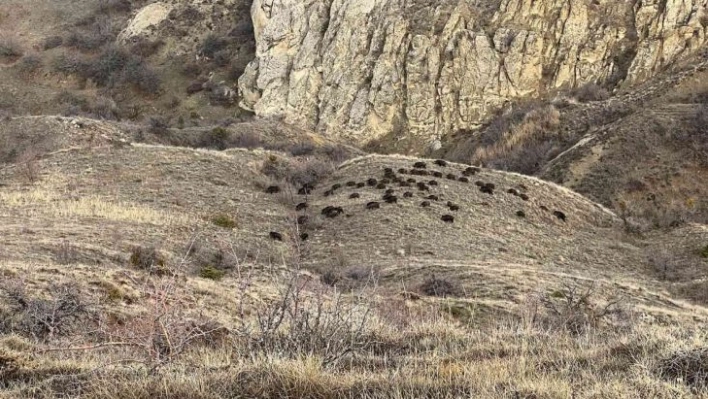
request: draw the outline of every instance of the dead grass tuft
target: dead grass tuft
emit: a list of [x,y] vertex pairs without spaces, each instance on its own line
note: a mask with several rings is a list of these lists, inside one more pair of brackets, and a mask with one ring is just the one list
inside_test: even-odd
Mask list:
[[656,368],[656,372],[664,379],[673,383],[677,382],[685,384],[691,387],[700,389],[708,387],[708,348],[697,348],[693,349],[680,351],[660,360]]

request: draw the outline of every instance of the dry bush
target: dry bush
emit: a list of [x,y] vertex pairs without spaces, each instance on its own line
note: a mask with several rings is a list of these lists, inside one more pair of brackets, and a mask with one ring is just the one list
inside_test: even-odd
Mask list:
[[560,123],[560,114],[554,106],[548,106],[530,111],[526,114],[521,122],[511,127],[506,133],[502,134],[501,140],[490,145],[478,148],[471,159],[473,164],[484,164],[499,169],[513,171],[526,174],[532,174],[539,170],[543,164],[555,154],[560,152],[555,131]]
[[94,320],[95,316],[76,284],[49,284],[47,298],[41,298],[30,296],[27,292],[23,281],[15,279],[3,281],[0,285],[0,293],[4,302],[8,305],[2,326],[6,330],[2,333],[15,333],[38,340],[46,341],[56,337],[72,335],[86,328],[86,321]]
[[135,55],[141,58],[147,58],[157,53],[160,49],[166,43],[160,39],[154,40],[150,40],[141,36],[138,40],[131,44],[130,48],[130,52]]
[[229,46],[230,42],[228,39],[219,37],[214,34],[209,34],[204,40],[201,45],[199,52],[206,57],[210,58],[214,58],[217,52],[224,50],[225,48]]
[[170,274],[165,258],[153,247],[146,247],[136,246],[131,250],[131,254],[129,260],[130,264],[137,269],[146,271],[154,275],[162,276]]
[[554,106],[532,101],[527,103],[518,104],[508,112],[495,117],[479,134],[460,143],[454,148],[449,151],[446,157],[454,161],[475,164],[483,164],[493,168],[517,172],[525,174],[535,174],[549,160],[561,151],[561,144],[557,129],[560,124],[560,113]]
[[62,46],[64,42],[64,40],[62,36],[50,36],[45,38],[44,38],[41,43],[41,47],[44,51],[49,50]]
[[95,14],[105,14],[113,12],[118,13],[127,13],[131,11],[131,4],[130,0],[100,0],[96,7]]
[[17,66],[18,72],[22,77],[26,79],[31,78],[35,74],[41,69],[43,65],[41,57],[35,54],[25,55],[18,63]]
[[166,136],[170,135],[169,124],[167,120],[161,117],[157,116],[149,117],[148,124],[148,131],[158,136]]
[[659,361],[656,367],[657,374],[664,379],[670,382],[679,382],[694,388],[701,389],[708,388],[708,348],[694,348],[696,349],[684,350],[675,353]]
[[16,170],[25,181],[29,184],[33,184],[38,180],[40,172],[38,162],[41,156],[38,150],[30,147],[20,154],[15,161],[16,166]]
[[72,31],[64,40],[64,45],[85,52],[95,51],[110,43],[115,39],[117,32],[117,28],[113,23],[112,19],[107,15],[99,15],[88,19],[81,26],[81,30]]
[[[256,323],[252,326],[244,322],[237,331],[238,339],[246,347],[240,348],[251,355],[260,355],[267,359],[275,357],[296,359],[304,357],[315,357],[320,360],[322,367],[333,367],[347,355],[354,353],[372,344],[370,332],[374,303],[366,300],[364,296],[347,297],[337,292],[329,293],[308,276],[301,274],[297,266],[288,272],[284,284],[280,287],[277,297],[258,306],[255,312]],[[249,287],[249,276],[240,271],[237,275],[242,276],[242,286]],[[239,300],[243,302],[246,297],[244,291]]]
[[18,43],[13,40],[5,38],[0,38],[0,58],[18,58],[22,56],[23,52],[21,47]]
[[681,264],[676,255],[669,250],[664,249],[662,250],[657,250],[648,256],[648,263],[659,277],[659,279],[666,281],[675,281],[679,279],[679,269],[681,268]]
[[234,219],[229,215],[220,213],[213,215],[210,219],[211,223],[216,226],[228,229],[234,229],[237,225]]
[[423,295],[438,297],[458,297],[462,296],[462,291],[458,284],[450,280],[450,279],[432,276],[421,284],[418,289]]
[[314,184],[328,176],[334,171],[334,165],[330,162],[320,160],[315,158],[311,159],[293,159],[293,160],[271,155],[264,163],[261,169],[262,173],[271,178],[280,181],[285,181],[298,187],[307,184]]
[[696,161],[703,167],[708,167],[708,104],[702,104],[687,121],[687,129],[680,129],[674,134],[678,140],[675,141],[677,146],[687,149]]
[[58,264],[63,265],[67,265],[77,263],[79,259],[78,249],[68,241],[65,240],[53,250],[54,259]]
[[131,54],[123,48],[112,46],[108,46],[97,57],[81,57],[69,55],[59,55],[53,62],[53,68],[56,72],[69,75],[75,75],[82,79],[90,79],[101,87],[108,87],[125,86],[133,88],[147,95],[155,95],[159,93],[161,86],[160,77],[152,70],[147,65],[142,59]]
[[537,298],[538,304],[548,313],[550,326],[563,329],[572,335],[580,335],[586,333],[591,329],[599,327],[607,319],[614,317],[626,317],[626,311],[627,300],[624,296],[612,297],[602,305],[597,298],[598,294],[595,284],[568,283],[564,285],[562,289],[543,294]]
[[592,82],[584,85],[575,89],[571,93],[571,95],[576,98],[579,102],[583,103],[597,101],[602,101],[607,99],[610,97],[610,93],[605,89],[597,84]]

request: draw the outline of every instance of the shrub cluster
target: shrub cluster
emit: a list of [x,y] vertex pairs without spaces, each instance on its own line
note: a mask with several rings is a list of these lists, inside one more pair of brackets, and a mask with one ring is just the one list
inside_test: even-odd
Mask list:
[[101,87],[113,87],[119,85],[125,85],[130,86],[146,94],[153,95],[158,94],[161,84],[159,76],[147,66],[145,62],[140,58],[119,47],[112,46],[107,48],[96,57],[88,58],[66,55],[60,55],[53,61],[53,69],[57,72],[65,74],[75,75],[83,79],[90,79]]

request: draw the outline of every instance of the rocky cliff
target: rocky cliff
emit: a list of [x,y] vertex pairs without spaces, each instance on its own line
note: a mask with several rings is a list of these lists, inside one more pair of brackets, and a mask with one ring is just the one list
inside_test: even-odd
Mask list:
[[251,10],[257,43],[257,53],[240,80],[241,106],[263,117],[281,117],[289,122],[361,144],[386,136],[393,138],[410,137],[422,143],[432,143],[448,133],[477,126],[506,103],[519,97],[536,96],[555,89],[570,88],[593,82],[613,87],[631,85],[653,75],[686,54],[694,52],[706,43],[708,21],[707,0],[439,0],[255,0]]

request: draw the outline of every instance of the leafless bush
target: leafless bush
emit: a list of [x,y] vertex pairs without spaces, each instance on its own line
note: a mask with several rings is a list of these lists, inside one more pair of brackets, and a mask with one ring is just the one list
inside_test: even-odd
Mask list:
[[163,40],[159,39],[155,40],[151,40],[141,37],[135,42],[130,46],[130,52],[135,55],[142,58],[146,58],[151,56],[157,53],[161,47],[165,44]]
[[680,129],[675,133],[676,139],[676,144],[682,148],[688,149],[693,157],[700,165],[708,167],[708,104],[704,104],[699,107],[689,119],[687,123],[687,129]]
[[222,38],[212,34],[208,35],[202,43],[200,50],[201,54],[209,58],[214,58],[217,52],[221,51],[227,47],[230,42],[226,38]]
[[64,240],[53,252],[54,256],[54,260],[58,263],[62,265],[67,265],[75,263],[78,261],[79,256],[77,248],[68,241]]
[[93,318],[92,311],[81,295],[78,286],[73,284],[53,284],[48,287],[49,295],[48,299],[32,297],[27,293],[23,282],[19,280],[3,281],[0,285],[0,293],[10,309],[9,320],[5,323],[10,332],[14,332],[40,340],[48,340],[54,337],[71,335],[86,327],[85,322]]
[[[246,346],[248,353],[262,355],[268,358],[275,356],[285,356],[295,358],[315,355],[322,359],[322,366],[327,367],[335,366],[346,355],[366,347],[370,342],[369,330],[370,326],[373,304],[361,297],[347,297],[337,292],[327,295],[326,290],[304,275],[296,267],[290,271],[285,283],[276,298],[257,307],[255,326],[243,323],[238,331],[239,338]],[[249,279],[239,271],[239,275]],[[247,281],[243,281],[244,286],[248,286]]]
[[15,161],[17,170],[24,179],[30,184],[34,184],[39,177],[39,167],[38,163],[40,156],[40,154],[36,148],[28,148],[20,154]]
[[432,276],[423,282],[419,287],[419,291],[425,295],[439,297],[458,297],[462,295],[462,291],[458,285],[452,281],[446,278]]
[[104,14],[112,12],[122,13],[126,13],[131,11],[131,4],[130,0],[100,0],[96,8],[96,13],[100,14]]
[[95,16],[78,30],[72,31],[64,40],[64,45],[86,52],[97,50],[109,43],[112,42],[116,35],[116,28],[113,24],[111,18],[105,15]]
[[694,348],[696,349],[684,350],[675,353],[659,361],[656,367],[656,372],[663,378],[670,382],[680,382],[693,388],[702,389],[708,388],[708,348]]
[[193,346],[200,344],[214,345],[223,344],[229,333],[228,329],[213,321],[188,312],[182,304],[183,297],[176,280],[172,279],[147,279],[140,288],[146,301],[145,305],[147,310],[144,314],[121,323],[113,323],[107,320],[101,323],[94,335],[102,341],[98,344],[84,348],[75,348],[81,350],[98,349],[113,346],[129,347],[134,349],[126,362],[140,364],[146,367],[147,374],[153,374],[163,367],[172,363]]
[[621,296],[612,298],[601,306],[596,300],[597,292],[594,284],[582,285],[577,283],[565,284],[562,289],[541,295],[539,301],[542,307],[547,311],[551,318],[552,325],[564,329],[573,335],[579,335],[585,333],[589,328],[598,327],[604,319],[624,313],[623,305],[625,305],[626,298]]
[[25,78],[30,78],[38,71],[42,68],[42,59],[38,55],[34,54],[30,54],[23,57],[18,63],[17,67],[20,75]]
[[334,166],[332,163],[320,160],[315,158],[313,159],[291,160],[273,155],[265,161],[261,170],[265,175],[274,179],[286,181],[296,186],[300,186],[304,184],[314,184],[329,175],[334,171]]
[[152,133],[159,136],[164,136],[169,135],[170,131],[169,130],[169,123],[164,118],[155,116],[154,117],[150,117],[148,122],[149,126],[148,130]]
[[16,58],[22,56],[23,52],[21,47],[18,43],[13,40],[0,38],[0,58]]
[[610,97],[610,93],[605,89],[595,83],[589,83],[577,88],[571,92],[571,95],[577,99],[578,101],[583,103],[595,101],[602,101],[607,99]]
[[89,68],[88,64],[82,59],[78,57],[73,55],[61,54],[56,57],[52,62],[52,68],[55,72],[64,74],[69,75],[73,75],[84,76],[87,72]]
[[63,37],[61,36],[50,36],[43,39],[41,45],[42,49],[46,51],[47,50],[53,49],[62,45],[64,41]]
[[164,257],[153,247],[144,247],[136,246],[131,251],[129,262],[136,268],[160,276],[170,274]]

